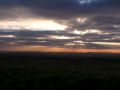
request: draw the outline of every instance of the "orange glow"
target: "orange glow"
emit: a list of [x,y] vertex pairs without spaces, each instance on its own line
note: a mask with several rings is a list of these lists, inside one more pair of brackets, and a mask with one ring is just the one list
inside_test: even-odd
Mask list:
[[98,53],[96,52],[105,53],[120,53],[120,49],[84,49],[70,48],[63,48],[55,47],[51,47],[47,46],[49,47],[45,46],[15,46],[17,47],[12,46],[11,47],[1,48],[0,50],[3,51],[34,51],[47,52],[81,52],[85,53],[90,52],[94,52]]

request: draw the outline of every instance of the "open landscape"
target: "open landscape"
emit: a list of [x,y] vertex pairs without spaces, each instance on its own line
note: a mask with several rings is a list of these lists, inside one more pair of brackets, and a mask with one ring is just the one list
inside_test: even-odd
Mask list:
[[120,90],[120,0],[0,0],[0,90],[63,90]]
[[24,90],[22,89],[31,90],[59,90],[63,89],[70,90],[82,90],[86,89],[97,90],[115,90],[120,89],[120,56],[119,54],[99,53],[55,53],[25,52],[0,52],[0,90]]

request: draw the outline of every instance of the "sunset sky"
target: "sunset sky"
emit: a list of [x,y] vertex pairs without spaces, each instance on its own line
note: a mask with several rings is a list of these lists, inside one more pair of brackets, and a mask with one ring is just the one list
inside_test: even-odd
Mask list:
[[120,0],[0,0],[0,51],[33,51],[54,52],[103,52],[120,53]]

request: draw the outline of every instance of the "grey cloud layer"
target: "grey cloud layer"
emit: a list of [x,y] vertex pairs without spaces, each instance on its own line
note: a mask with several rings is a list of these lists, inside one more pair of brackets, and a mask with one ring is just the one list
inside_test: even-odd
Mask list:
[[[102,14],[107,15],[105,14],[110,15],[119,14],[120,5],[120,1],[118,0],[98,0],[94,1],[90,4],[88,4],[80,5],[79,0],[0,0],[0,7],[1,7],[0,11],[4,11],[0,13],[1,15],[6,13],[4,12],[8,10],[10,10],[10,8],[23,7],[27,8],[28,9],[33,13],[35,13],[39,18],[39,16],[49,18],[61,19],[65,19],[72,18],[78,16],[87,16],[100,15],[104,15]],[[13,10],[13,11],[11,10],[11,12],[7,12],[8,16],[7,15],[5,16],[9,18],[9,14],[13,18],[12,16],[14,16],[14,12],[15,13],[17,12]],[[12,15],[11,14],[12,11]],[[5,11],[4,10],[5,8]]]
[[[114,38],[116,36],[120,36],[115,34],[111,34],[107,35],[91,34],[86,34],[82,35],[70,34],[69,32],[63,31],[56,31],[58,32],[54,31],[15,31],[7,32],[1,31],[0,34],[5,36],[6,35],[12,35],[16,37],[0,37],[0,42],[1,46],[7,47],[8,46],[12,46],[29,45],[45,46],[49,46],[66,47],[81,48],[85,47],[83,48],[111,48],[103,45],[100,45],[94,44],[91,42],[114,42],[119,43],[120,41],[120,39],[111,39]],[[74,37],[70,39],[59,39],[51,38],[51,36],[59,36]],[[68,46],[66,45],[71,43],[76,45],[68,45]],[[120,47],[112,47],[115,48],[120,48]],[[77,41],[82,41],[80,42],[75,42]],[[84,44],[84,46],[83,46],[80,44]]]
[[[65,31],[19,31],[8,31],[0,30],[0,35],[12,35],[17,36],[13,38],[9,37],[0,37],[0,44],[1,46],[28,45],[34,45],[53,46],[64,47],[68,47],[70,46],[64,46],[67,44],[72,43],[75,41],[83,41],[80,43],[76,42],[73,44],[76,44],[70,47],[80,48],[82,47],[91,48],[112,48],[105,45],[102,45],[94,44],[91,42],[109,42],[120,43],[120,0],[98,0],[94,1],[89,4],[88,3],[81,5],[78,0],[0,0],[0,20],[8,19],[12,19],[19,18],[17,17],[24,15],[28,17],[29,13],[31,18],[40,18],[38,17],[49,18],[55,20],[59,23],[64,23],[69,26],[68,27]],[[79,31],[84,31],[87,29],[95,29],[99,30],[104,33],[101,34],[94,33],[90,33],[82,35],[80,35],[69,33],[75,30],[76,29]],[[62,39],[64,40],[50,38],[50,36],[59,36],[74,37],[74,39]],[[79,17],[85,17],[89,19],[84,23],[80,23],[75,20],[75,19]],[[116,47],[113,46],[113,48],[116,48],[120,49],[120,46]],[[81,46],[80,44],[85,44],[85,46]],[[22,8],[18,10],[14,8]],[[38,38],[43,38],[41,39],[36,39]],[[109,33],[107,34],[103,34],[105,33]]]

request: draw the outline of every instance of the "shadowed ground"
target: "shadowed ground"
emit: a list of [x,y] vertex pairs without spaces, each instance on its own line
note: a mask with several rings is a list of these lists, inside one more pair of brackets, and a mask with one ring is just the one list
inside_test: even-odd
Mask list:
[[120,55],[118,54],[113,54],[85,53],[50,53],[24,52],[1,52],[0,55],[0,90],[11,90],[9,89],[16,90],[24,90],[22,89],[31,90],[59,90],[63,89],[70,90],[81,90],[85,89],[100,90],[118,90],[120,87]]

